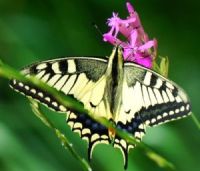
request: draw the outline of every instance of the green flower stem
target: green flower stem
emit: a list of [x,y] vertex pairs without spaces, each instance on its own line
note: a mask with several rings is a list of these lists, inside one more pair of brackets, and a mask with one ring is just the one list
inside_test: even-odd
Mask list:
[[73,144],[69,142],[69,141],[65,136],[64,134],[60,132],[60,130],[56,128],[50,120],[42,113],[39,105],[38,102],[35,101],[31,99],[29,99],[32,110],[37,117],[48,127],[53,130],[56,135],[61,142],[61,143],[64,148],[65,149],[69,150],[71,153],[80,163],[81,164],[84,171],[90,171],[92,170],[90,166],[87,161],[78,154],[73,147]]
[[[174,166],[168,161],[148,147],[147,145],[141,142],[140,143],[136,141],[136,140],[132,135],[117,128],[116,127],[113,123],[108,121],[106,118],[98,117],[94,115],[89,111],[85,110],[83,104],[79,102],[75,99],[65,95],[54,88],[51,87],[34,77],[27,78],[7,65],[6,65],[1,62],[0,63],[0,76],[4,77],[8,79],[12,79],[14,78],[23,82],[34,84],[36,86],[52,95],[55,99],[57,101],[61,104],[65,106],[70,110],[74,111],[75,112],[86,114],[98,122],[107,127],[115,129],[116,133],[122,138],[124,139],[131,144],[137,144],[140,148],[144,150],[147,157],[154,161],[154,162],[158,164],[158,166],[165,168],[168,170],[174,170]],[[62,142],[66,143],[66,147],[70,146],[67,140],[68,139],[63,138],[63,134],[59,132],[60,131],[54,128],[53,128],[56,134]],[[44,117],[41,118],[41,119],[45,125],[52,128],[52,124]],[[82,160],[79,157],[75,155],[78,160]],[[73,155],[74,151],[71,151],[71,147],[69,150],[70,150]],[[38,112],[37,114],[37,110],[35,113],[40,117]],[[86,161],[82,159],[83,163],[84,162]]]
[[197,118],[194,113],[191,114],[193,121],[199,130],[200,130],[200,123],[198,119]]

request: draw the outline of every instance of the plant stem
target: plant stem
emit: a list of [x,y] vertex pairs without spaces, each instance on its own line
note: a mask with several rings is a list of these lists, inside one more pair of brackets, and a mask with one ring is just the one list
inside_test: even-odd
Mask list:
[[191,115],[194,122],[198,129],[200,130],[200,123],[195,114],[193,112]]

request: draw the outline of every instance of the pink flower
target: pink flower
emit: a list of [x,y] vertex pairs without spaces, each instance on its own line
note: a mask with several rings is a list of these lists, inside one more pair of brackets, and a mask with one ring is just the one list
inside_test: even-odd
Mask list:
[[[122,47],[123,51],[123,56],[125,61],[131,61],[148,68],[152,68],[152,62],[154,58],[155,60],[157,46],[157,42],[154,38],[154,40],[149,40],[148,35],[145,33],[140,21],[138,14],[134,10],[133,6],[128,2],[126,3],[129,14],[130,15],[126,18],[128,19],[123,19],[119,18],[117,13],[113,13],[113,17],[109,18],[107,23],[109,27],[111,27],[110,31],[109,32],[104,34],[103,36],[103,40],[108,42],[114,45],[119,45]],[[119,34],[123,35],[127,41],[123,41],[118,38]]]

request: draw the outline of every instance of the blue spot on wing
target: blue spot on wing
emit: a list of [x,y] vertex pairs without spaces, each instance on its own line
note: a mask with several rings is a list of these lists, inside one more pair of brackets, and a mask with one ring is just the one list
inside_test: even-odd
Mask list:
[[[70,118],[70,114],[67,122],[81,123],[82,124],[82,128],[72,128],[73,131],[78,130],[80,130],[81,132],[81,138],[87,137],[89,142],[88,151],[88,156],[89,160],[91,159],[91,155],[92,151],[91,151],[93,146],[97,141],[106,140],[110,143],[110,141],[108,135],[108,129],[104,126],[94,120],[85,114],[75,114],[76,116],[76,118]],[[99,138],[98,138],[93,141],[91,141],[91,136],[95,134],[98,134],[99,136]],[[89,129],[91,133],[83,134],[82,134],[82,130],[84,129]],[[105,135],[107,136],[103,138],[100,136]]]

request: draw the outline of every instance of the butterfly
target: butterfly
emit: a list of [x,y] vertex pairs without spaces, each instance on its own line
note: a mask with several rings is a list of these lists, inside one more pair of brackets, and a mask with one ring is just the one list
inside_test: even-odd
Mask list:
[[[26,77],[33,75],[44,82],[67,95],[71,95],[78,100],[83,103],[85,109],[89,110],[96,116],[103,117],[114,123],[116,127],[133,135],[140,142],[145,133],[146,127],[150,127],[164,123],[173,120],[185,117],[191,113],[191,106],[185,91],[173,82],[165,78],[159,74],[149,69],[143,67],[132,62],[123,61],[122,52],[121,48],[117,46],[113,50],[112,55],[108,58],[86,57],[69,57],[51,60],[35,63],[24,68],[22,72]],[[124,139],[117,135],[114,130],[104,126],[94,120],[87,115],[79,113],[75,113],[55,100],[55,98],[46,92],[32,85],[13,79],[10,83],[11,87],[16,90],[29,97],[39,101],[55,111],[60,112],[67,113],[67,123],[74,132],[78,132],[82,139],[88,140],[88,156],[91,160],[93,150],[96,145],[100,143],[111,144],[116,148],[120,149],[123,155],[124,163],[124,167],[127,168],[128,162],[128,151],[136,146],[129,143]]]

